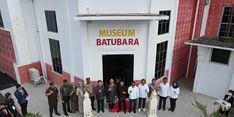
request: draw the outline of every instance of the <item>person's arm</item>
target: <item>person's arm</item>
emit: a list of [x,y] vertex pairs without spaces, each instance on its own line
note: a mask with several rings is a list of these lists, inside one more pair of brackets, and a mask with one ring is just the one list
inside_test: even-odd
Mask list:
[[146,90],[148,94],[149,92],[149,87],[150,86],[146,85]]
[[176,90],[176,94],[179,95],[180,91],[179,86]]
[[26,91],[24,87],[22,87],[23,90],[25,95],[28,96],[29,95],[27,91]]
[[128,90],[128,94],[132,93],[131,92],[131,87],[129,87]]
[[62,96],[63,92],[63,88],[61,86],[60,88],[60,99],[62,103],[64,102],[63,99],[63,94]]
[[48,96],[52,94],[54,92],[52,91],[48,89],[47,89],[45,93],[46,96]]
[[139,98],[139,90],[140,89],[136,88],[136,98]]

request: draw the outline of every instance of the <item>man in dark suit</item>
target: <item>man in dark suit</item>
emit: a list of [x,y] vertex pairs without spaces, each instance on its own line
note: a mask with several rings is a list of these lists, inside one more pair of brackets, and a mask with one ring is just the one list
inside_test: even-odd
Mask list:
[[29,96],[27,92],[24,88],[23,86],[22,88],[20,84],[18,84],[16,85],[16,89],[15,94],[14,92],[16,99],[17,97],[18,102],[21,107],[21,110],[24,117],[28,112],[27,111],[28,100],[28,96]]

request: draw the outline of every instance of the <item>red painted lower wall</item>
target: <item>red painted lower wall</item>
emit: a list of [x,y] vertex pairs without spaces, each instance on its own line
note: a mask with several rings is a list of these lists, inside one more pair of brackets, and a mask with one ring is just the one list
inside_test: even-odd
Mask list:
[[47,76],[48,80],[53,82],[57,85],[62,86],[63,84],[63,80],[65,80],[65,79],[69,81],[70,83],[70,74],[64,71],[63,70],[62,74],[57,73],[52,70],[52,66],[46,63],[46,68]]
[[38,70],[41,76],[42,76],[42,69],[40,61],[36,62],[33,62],[33,63],[21,66],[18,67],[18,70],[21,81],[21,83],[28,83],[29,81],[30,75],[29,74],[29,70],[30,68],[34,68]]

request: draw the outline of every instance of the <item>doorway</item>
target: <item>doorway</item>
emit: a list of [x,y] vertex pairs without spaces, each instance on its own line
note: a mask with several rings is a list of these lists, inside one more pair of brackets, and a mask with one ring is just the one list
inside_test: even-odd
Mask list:
[[134,59],[134,55],[129,54],[125,55],[125,54],[123,55],[104,55],[102,56],[103,68],[103,82],[105,86],[107,86],[109,82],[109,79],[113,78],[115,82],[118,86],[120,84],[118,83],[122,80],[124,81],[126,86],[130,86],[132,81],[133,81],[133,73]]

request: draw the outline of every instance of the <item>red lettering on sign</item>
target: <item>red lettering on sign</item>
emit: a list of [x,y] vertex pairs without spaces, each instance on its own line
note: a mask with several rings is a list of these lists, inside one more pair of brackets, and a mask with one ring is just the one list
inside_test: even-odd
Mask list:
[[129,45],[133,45],[133,39],[131,38],[129,38]]
[[136,37],[134,44],[135,45],[139,45],[139,42],[137,38]]
[[96,45],[99,45],[97,46],[101,45],[101,39],[97,39],[96,41]]
[[121,40],[122,42],[121,38],[118,38],[117,41],[117,45],[121,45],[122,44]]
[[127,42],[127,40],[125,39],[123,39],[122,45],[128,45]]

